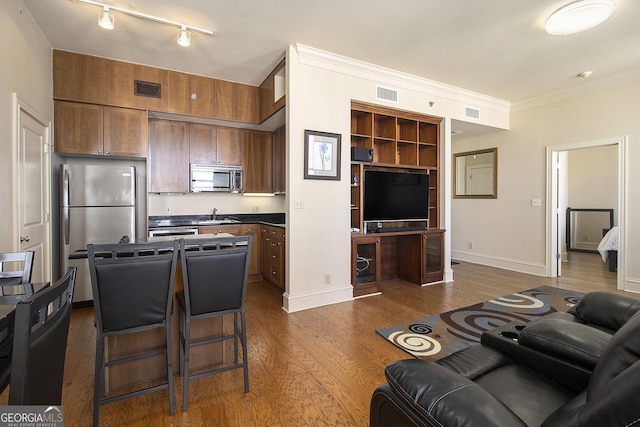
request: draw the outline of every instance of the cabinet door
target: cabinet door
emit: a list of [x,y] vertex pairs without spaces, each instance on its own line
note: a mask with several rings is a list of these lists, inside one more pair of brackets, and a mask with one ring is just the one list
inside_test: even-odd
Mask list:
[[245,192],[252,193],[268,193],[273,192],[272,181],[272,141],[270,133],[257,131],[249,131],[245,130],[243,133],[243,160],[242,164],[243,168],[243,188]]
[[233,235],[240,235],[240,226],[234,225],[210,225],[206,226],[199,226],[199,234],[214,234],[227,233]]
[[249,235],[253,236],[252,247],[250,257],[249,274],[261,274],[261,229],[259,225],[252,224],[240,225],[240,235]]
[[217,161],[219,164],[230,165],[235,165],[239,166],[242,165],[242,140],[243,130],[238,128],[224,127],[219,126],[217,129]]
[[190,162],[197,164],[213,164],[218,163],[217,152],[217,127],[212,125],[190,123]]
[[216,79],[213,84],[214,110],[213,114],[216,118],[247,123],[258,123],[259,119],[259,90],[257,87]]
[[356,297],[373,293],[380,292],[379,284],[381,276],[381,268],[380,237],[376,236],[367,236],[363,237],[352,238],[352,268],[352,276],[353,296]]
[[150,133],[149,144],[148,168],[149,192],[163,192],[184,193],[189,192],[189,124],[184,122],[161,120],[149,120]]
[[443,232],[434,232],[432,233],[423,234],[422,242],[422,283],[430,283],[444,280],[443,279],[444,268],[443,257]]
[[109,107],[105,106],[103,111],[104,125],[104,155],[135,157],[147,157],[148,125],[147,111],[115,107]]
[[103,107],[98,105],[59,101],[55,101],[55,122],[54,145],[55,151],[60,153],[101,155],[103,152]]
[[183,114],[204,117],[211,117],[213,114],[213,79],[205,77],[177,72],[169,72],[169,100],[168,104],[170,113]]
[[273,137],[273,147],[272,152],[273,156],[272,160],[273,186],[273,192],[278,193],[284,193],[286,190],[286,132],[285,125],[275,130]]

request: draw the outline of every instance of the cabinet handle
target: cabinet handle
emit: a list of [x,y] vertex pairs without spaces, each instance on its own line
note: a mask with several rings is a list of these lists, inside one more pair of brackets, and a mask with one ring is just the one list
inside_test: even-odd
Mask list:
[[102,151],[100,150],[98,150],[98,154],[102,154]]
[[272,255],[272,259],[275,259],[276,257],[276,255]]
[[109,151],[105,151],[106,156],[107,155],[111,153]]
[[20,240],[21,244],[23,242],[29,242],[30,240],[30,236],[26,235],[28,236],[20,236]]

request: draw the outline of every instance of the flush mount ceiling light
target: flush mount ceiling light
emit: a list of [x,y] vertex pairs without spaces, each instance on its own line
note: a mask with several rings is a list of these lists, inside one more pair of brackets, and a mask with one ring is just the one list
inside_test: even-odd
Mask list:
[[105,6],[99,15],[99,24],[102,28],[110,30],[114,28],[114,23],[115,19],[113,15],[109,12],[109,7]]
[[551,35],[569,35],[578,33],[595,27],[604,22],[613,14],[615,7],[615,0],[579,0],[568,4],[554,12],[547,20],[545,24],[545,31]]
[[217,34],[217,30],[210,30],[174,21],[114,6],[91,0],[71,0],[74,1],[97,6],[103,9],[99,15],[99,25],[104,28],[109,29],[113,29],[115,20],[111,11],[115,11],[135,17],[164,24],[178,28],[178,36],[177,41],[182,46],[189,46],[191,38],[190,30],[206,35],[213,36]]

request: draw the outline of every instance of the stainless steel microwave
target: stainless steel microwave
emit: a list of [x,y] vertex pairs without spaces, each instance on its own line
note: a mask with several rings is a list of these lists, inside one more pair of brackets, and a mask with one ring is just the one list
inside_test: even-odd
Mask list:
[[214,165],[190,164],[190,192],[211,192],[215,191],[222,192],[232,192],[236,193],[242,191],[242,167],[231,165]]

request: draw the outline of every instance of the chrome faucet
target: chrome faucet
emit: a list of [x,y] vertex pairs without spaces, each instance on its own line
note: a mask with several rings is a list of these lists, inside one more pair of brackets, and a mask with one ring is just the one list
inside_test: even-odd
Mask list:
[[212,220],[215,220],[216,218],[217,208],[213,208],[212,215]]

